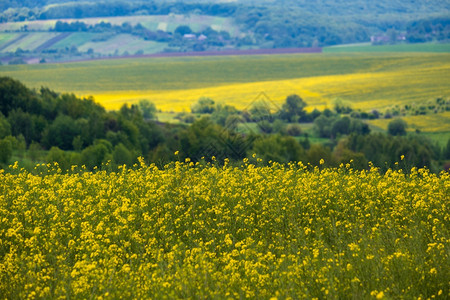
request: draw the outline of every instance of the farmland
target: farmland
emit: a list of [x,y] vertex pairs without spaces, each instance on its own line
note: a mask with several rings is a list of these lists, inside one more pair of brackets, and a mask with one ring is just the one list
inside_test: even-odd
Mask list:
[[[149,30],[154,31],[160,30],[173,33],[178,26],[188,24],[193,31],[200,32],[208,27],[218,31],[226,31],[233,37],[240,35],[238,28],[228,18],[192,15],[188,16],[171,14],[172,15],[139,16],[72,19],[27,21],[19,22],[0,23],[0,54],[14,53],[19,49],[33,53],[38,56],[43,56],[42,51],[61,51],[62,49],[75,47],[85,54],[89,49],[93,49],[97,55],[103,56],[141,53],[146,54],[163,52],[168,47],[168,43],[164,42],[149,41],[131,34],[110,34],[103,32],[68,32],[63,34],[52,31],[57,21],[70,23],[75,22],[82,22],[88,26],[93,26],[102,22],[116,26],[121,26],[125,24],[132,26],[140,25]],[[59,39],[53,40],[58,35]]]
[[329,0],[317,1],[179,0],[175,1],[105,0],[9,0],[0,4],[0,299],[450,299],[450,53],[449,5],[427,0],[403,1],[356,1]]
[[52,165],[39,165],[31,175],[16,165],[7,173],[0,172],[0,241],[0,293],[8,298],[104,297],[109,298],[187,298],[191,297],[218,298],[269,298],[273,297],[326,298],[330,295],[341,298],[432,298],[449,294],[448,280],[450,267],[448,254],[449,236],[448,201],[450,179],[447,173],[437,176],[423,169],[412,169],[411,174],[390,170],[382,176],[375,167],[367,171],[353,171],[350,166],[333,169],[309,169],[301,164],[258,166],[246,160],[237,168],[190,163],[188,159],[185,163],[176,162],[161,169],[143,164],[135,169],[122,169],[117,172],[100,171],[95,173],[74,169],[72,174],[63,175]]
[[325,47],[324,50],[325,53],[335,53],[358,52],[427,52],[446,53],[450,52],[450,43],[444,43],[440,44],[436,43],[412,44],[383,45],[374,46],[369,43],[361,43],[363,44],[351,45],[342,45],[329,47]]
[[[308,109],[331,107],[334,100],[338,98],[348,102],[356,109],[368,110],[377,109],[382,111],[395,105],[416,104],[424,103],[439,97],[449,97],[450,54],[445,53],[348,53],[346,54],[320,54],[202,57],[145,58],[88,61],[75,63],[16,66],[0,66],[1,74],[17,78],[31,87],[39,88],[45,86],[60,92],[73,92],[81,96],[92,96],[108,109],[117,109],[125,103],[134,103],[142,99],[147,99],[155,103],[158,109],[165,111],[188,111],[193,103],[203,96],[212,98],[217,102],[233,105],[240,109],[246,108],[262,91],[277,104],[281,103],[287,95],[295,93],[301,96],[308,104]],[[443,121],[448,122],[448,116],[443,115]],[[423,129],[427,126],[423,124],[417,128]]]
[[[88,25],[94,25],[102,22],[109,23],[113,25],[121,25],[124,23],[128,23],[133,26],[140,24],[146,28],[155,31],[159,29],[172,32],[180,25],[190,24],[195,32],[207,26],[211,26],[214,30],[224,30],[228,31],[233,35],[238,35],[239,32],[236,26],[232,24],[231,20],[226,18],[208,16],[188,15],[190,16],[171,14],[171,15],[139,16],[108,17],[73,19],[62,19],[60,20],[68,23],[75,22],[82,22]],[[14,22],[4,23],[0,23],[0,32],[13,31],[17,31],[24,28],[25,25],[29,31],[48,31],[54,27],[57,21],[58,20],[39,20],[35,21]]]

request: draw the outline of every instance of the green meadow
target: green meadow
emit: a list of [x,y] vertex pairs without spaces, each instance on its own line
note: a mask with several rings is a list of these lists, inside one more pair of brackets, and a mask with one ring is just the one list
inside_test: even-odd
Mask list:
[[408,44],[384,45],[376,45],[374,46],[369,43],[362,43],[364,44],[348,45],[342,45],[329,47],[325,47],[322,52],[329,53],[335,53],[358,52],[425,52],[446,53],[450,53],[450,44],[430,43]]
[[[92,96],[108,109],[117,109],[125,103],[134,103],[142,99],[147,99],[155,103],[158,109],[165,111],[189,111],[192,104],[203,96],[209,97],[218,102],[229,104],[241,109],[247,107],[259,93],[265,92],[270,99],[279,104],[290,94],[298,94],[307,102],[309,109],[332,107],[334,101],[338,98],[350,104],[356,109],[367,111],[377,109],[382,112],[395,106],[402,107],[406,105],[422,105],[439,98],[449,99],[450,92],[450,53],[416,52],[363,52],[282,55],[172,57],[154,58],[134,58],[85,61],[72,63],[0,66],[0,75],[13,77],[34,88],[45,86],[59,92],[72,92],[81,96]],[[426,132],[448,132],[450,128],[448,114],[438,115],[443,126],[437,126],[426,121],[414,123],[414,128]],[[380,121],[374,126],[383,127],[388,126]]]
[[[46,86],[60,92],[68,92],[81,93],[88,91],[95,92],[141,90],[182,90],[194,88],[207,88],[227,84],[246,83],[341,75],[376,74],[387,72],[412,72],[425,69],[429,70],[427,86],[438,87],[448,93],[447,81],[449,75],[442,77],[450,68],[450,53],[356,53],[348,54],[333,54],[264,55],[244,56],[173,57],[169,58],[136,58],[96,60],[70,63],[30,65],[0,66],[0,73],[20,80],[29,86],[37,88],[41,86]],[[398,94],[403,94],[405,90],[399,90]]]

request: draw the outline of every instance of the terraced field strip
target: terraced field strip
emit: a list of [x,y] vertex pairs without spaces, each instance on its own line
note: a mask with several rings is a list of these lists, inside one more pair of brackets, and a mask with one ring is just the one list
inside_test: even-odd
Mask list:
[[50,40],[59,35],[58,33],[40,32],[38,33],[32,33],[24,34],[24,36],[8,46],[8,47],[4,48],[3,52],[14,52],[19,48],[26,51],[33,51],[40,46]]
[[58,41],[51,46],[52,49],[59,49],[70,48],[71,46],[75,46],[79,48],[81,50],[80,46],[81,47],[92,40],[96,35],[99,35],[96,33],[80,32],[74,32],[59,41]]
[[39,52],[52,46],[56,43],[70,36],[73,33],[65,32],[67,33],[62,33],[48,40],[44,43],[35,49],[35,51]]
[[141,50],[146,54],[150,53],[161,52],[167,47],[168,43],[160,43],[152,41],[148,41],[144,40],[132,35],[128,34],[121,34],[114,37],[105,41],[97,42],[89,41],[78,47],[80,51],[86,51],[90,48],[94,48],[97,52],[105,55],[117,53],[122,54],[126,53],[133,54],[140,50]]
[[0,46],[0,52],[6,52],[8,51],[3,51],[6,49],[23,39],[28,35],[26,34],[18,34],[9,38],[9,40],[5,43],[1,45]]
[[14,40],[17,36],[21,35],[17,33],[0,33],[0,49],[4,47],[4,45],[5,45],[12,40]]
[[[159,29],[164,31],[168,30],[173,32],[179,25],[189,25],[193,29],[200,31],[208,26],[210,26],[219,31],[222,30],[228,31],[232,36],[236,36],[240,34],[238,27],[234,24],[230,18],[193,15],[188,16],[172,14],[172,15],[133,16],[121,17],[104,17],[73,19],[61,19],[59,20],[67,23],[76,22],[83,22],[88,25],[94,25],[102,22],[109,23],[113,25],[121,25],[124,23],[128,23],[133,26],[139,24],[151,30],[155,30]],[[23,29],[25,25],[29,31],[47,31],[54,27],[58,20],[37,20],[35,21],[12,22],[6,23],[0,23],[0,32],[13,31],[18,31]]]

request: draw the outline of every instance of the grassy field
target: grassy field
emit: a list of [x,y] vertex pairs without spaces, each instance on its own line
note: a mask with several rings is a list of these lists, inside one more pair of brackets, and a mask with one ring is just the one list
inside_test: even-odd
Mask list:
[[113,37],[107,41],[99,42],[88,41],[82,44],[78,49],[81,51],[86,52],[90,48],[95,49],[95,52],[104,55],[106,55],[118,53],[119,55],[123,55],[124,53],[135,54],[136,52],[141,50],[144,54],[148,54],[161,52],[168,47],[168,43],[163,43],[151,41],[144,40],[130,34],[121,34]]
[[308,103],[310,109],[330,107],[335,97],[350,102],[354,108],[369,109],[384,109],[396,104],[420,103],[439,97],[448,97],[450,93],[450,53],[354,53],[352,54],[326,54],[254,56],[154,58],[105,60],[60,64],[5,66],[0,66],[0,73],[20,80],[32,87],[47,86],[59,92],[73,92],[79,95],[93,95],[97,101],[109,109],[117,109],[124,103],[132,103],[142,99],[148,99],[154,102],[158,108],[167,111],[188,111],[191,105],[201,96],[211,97],[218,102],[230,104],[242,109],[249,105],[259,93],[264,92],[276,103],[280,104],[288,94],[297,93]]
[[376,45],[374,46],[369,43],[362,43],[364,44],[350,45],[342,45],[322,48],[324,53],[336,53],[359,52],[422,52],[427,52],[446,53],[450,53],[450,43],[444,44],[433,43],[415,44],[409,44],[387,45]]
[[299,165],[260,167],[243,161],[239,168],[176,162],[161,170],[152,165],[131,169],[123,168],[115,172],[74,172],[67,176],[47,165],[38,166],[34,175],[13,166],[9,173],[0,172],[0,293],[6,298],[76,298],[137,298],[176,299],[197,298],[320,299],[336,298],[343,299],[443,299],[450,294],[448,279],[450,275],[448,198],[450,185],[449,173],[434,175],[423,169],[413,169],[410,174],[391,170],[381,175],[377,169],[354,171],[349,166],[338,169],[309,169]]
[[50,47],[53,49],[63,49],[67,47],[69,48],[72,46],[80,47],[89,42],[95,37],[99,35],[95,33],[81,32],[74,32],[69,35],[65,38],[57,42]]

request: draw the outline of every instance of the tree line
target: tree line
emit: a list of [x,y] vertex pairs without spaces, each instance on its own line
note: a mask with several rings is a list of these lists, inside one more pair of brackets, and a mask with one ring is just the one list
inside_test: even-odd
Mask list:
[[[301,161],[312,166],[321,164],[323,158],[325,166],[336,166],[342,163],[350,163],[357,169],[367,168],[369,160],[382,169],[395,166],[402,156],[406,156],[402,162],[405,167],[426,167],[438,172],[445,161],[450,159],[450,140],[443,149],[418,134],[405,134],[400,123],[400,130],[390,130],[389,134],[371,133],[369,127],[361,120],[329,110],[308,112],[304,109],[306,104],[298,95],[290,95],[278,111],[273,111],[262,103],[257,103],[247,111],[240,111],[230,106],[218,104],[207,98],[200,99],[192,108],[193,114],[199,116],[188,123],[172,124],[158,122],[156,118],[156,107],[150,102],[144,100],[137,104],[123,105],[119,111],[107,111],[91,98],[78,98],[72,94],[58,94],[46,88],[30,90],[20,82],[8,77],[0,77],[0,165],[5,167],[17,159],[31,170],[36,163],[58,162],[62,169],[68,169],[72,165],[84,165],[91,170],[106,164],[112,167],[124,164],[133,165],[139,156],[161,167],[171,161],[189,158],[193,161],[210,160],[215,157],[216,161],[222,161],[226,158],[237,164],[245,158],[255,155],[264,163],[277,162]],[[313,143],[314,136],[303,131],[301,120],[308,120],[317,136],[326,137],[325,142]]]

